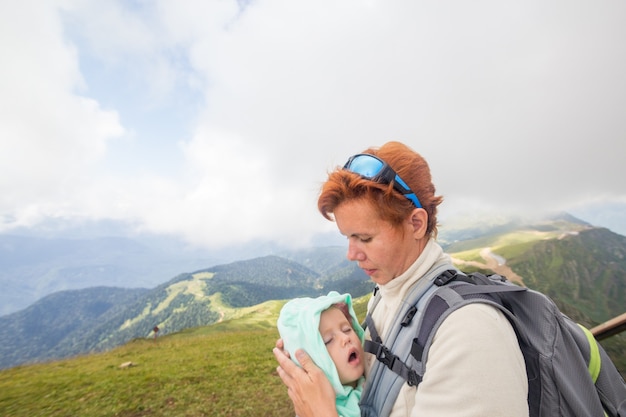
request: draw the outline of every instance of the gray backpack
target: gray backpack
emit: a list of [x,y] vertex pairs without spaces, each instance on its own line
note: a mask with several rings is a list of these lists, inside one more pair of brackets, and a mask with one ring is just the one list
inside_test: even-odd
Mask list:
[[[478,273],[465,275],[448,265],[438,267],[419,281],[402,302],[397,320],[385,341],[380,338],[370,314],[366,316],[364,326],[369,329],[371,340],[365,342],[365,350],[375,355],[378,360],[372,367],[361,400],[361,416],[388,416],[403,385],[418,386],[427,370],[428,351],[437,328],[448,315],[460,307],[477,302],[486,303],[498,308],[507,316],[515,331],[525,360],[529,387],[528,400],[530,417],[583,416],[595,416],[626,417],[626,384],[607,354],[587,329],[575,323],[562,313],[548,297],[540,293],[511,283],[499,275],[486,276]],[[380,298],[375,289],[372,312]]]

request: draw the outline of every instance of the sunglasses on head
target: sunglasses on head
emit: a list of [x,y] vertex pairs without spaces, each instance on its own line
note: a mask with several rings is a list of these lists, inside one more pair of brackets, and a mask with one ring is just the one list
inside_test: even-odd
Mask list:
[[418,208],[423,208],[414,192],[410,188],[388,164],[376,156],[368,154],[358,154],[349,158],[343,168],[360,175],[363,178],[384,184],[392,184],[394,189],[411,201]]

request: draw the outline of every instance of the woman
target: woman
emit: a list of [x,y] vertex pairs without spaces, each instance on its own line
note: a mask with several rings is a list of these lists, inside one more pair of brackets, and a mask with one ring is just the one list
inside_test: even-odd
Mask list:
[[[421,278],[446,265],[453,268],[449,258],[435,240],[437,229],[437,207],[443,199],[436,195],[427,162],[418,154],[399,142],[390,142],[377,149],[369,149],[350,158],[343,168],[330,173],[318,199],[318,207],[323,216],[336,222],[338,229],[348,240],[348,259],[356,262],[379,288],[381,297],[374,311],[371,300],[368,307],[377,329],[383,340],[395,317],[396,310],[406,294]],[[464,306],[446,318],[435,335],[426,365],[426,371],[419,388],[404,384],[390,412],[389,416],[528,416],[526,375],[524,361],[513,329],[503,314],[493,307],[478,303]],[[298,350],[295,355],[303,368],[297,367],[282,350],[282,341],[278,340],[274,353],[279,364],[278,373],[287,388],[298,416],[336,416],[333,391],[321,372],[304,351]],[[377,358],[366,353],[366,386],[377,384],[368,374]]]

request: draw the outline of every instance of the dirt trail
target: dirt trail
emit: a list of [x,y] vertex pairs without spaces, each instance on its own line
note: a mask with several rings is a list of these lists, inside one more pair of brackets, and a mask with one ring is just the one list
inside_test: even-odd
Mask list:
[[[512,271],[512,269],[506,265],[505,259],[494,254],[488,246],[480,251],[480,255],[485,261],[485,263],[474,261],[465,261],[457,258],[453,258],[453,262],[462,265],[468,265],[484,269],[489,269],[500,275],[505,276],[509,281],[514,282],[522,286],[525,286],[522,277]],[[501,262],[502,259],[505,262]]]

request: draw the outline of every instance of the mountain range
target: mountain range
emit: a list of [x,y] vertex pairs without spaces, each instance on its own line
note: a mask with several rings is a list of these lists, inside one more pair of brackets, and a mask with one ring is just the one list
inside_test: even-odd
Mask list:
[[102,287],[63,291],[51,294],[25,309],[0,318],[0,369],[26,362],[58,358],[89,352],[105,350],[124,343],[134,338],[154,335],[155,326],[159,329],[156,335],[163,335],[187,328],[207,325],[235,317],[251,307],[269,300],[280,300],[300,296],[315,296],[324,294],[331,290],[350,291],[357,297],[370,293],[372,286],[370,280],[357,266],[346,261],[342,248],[334,247],[299,251],[291,254],[297,261],[273,255],[216,266],[178,275],[153,289],[133,289]]
[[[27,362],[47,360],[109,349],[135,338],[155,337],[193,327],[210,325],[244,315],[251,309],[269,300],[283,300],[298,296],[315,296],[333,290],[352,293],[353,297],[367,297],[373,287],[368,277],[355,265],[345,260],[345,247],[319,247],[230,262],[178,274],[154,288],[119,288],[101,286],[57,292],[46,296],[25,309],[0,317],[0,369]],[[540,290],[553,298],[564,312],[585,325],[592,326],[622,313],[626,304],[626,238],[603,228],[596,228],[567,215],[533,223],[510,222],[493,227],[465,228],[440,234],[439,240],[460,269],[502,273],[531,288]],[[626,369],[626,336],[617,335],[602,343],[622,371]]]
[[[103,286],[131,288],[154,288],[182,272],[187,272],[213,265],[270,254],[276,251],[276,245],[270,242],[251,242],[245,245],[216,249],[193,247],[174,237],[149,235],[91,236],[59,236],[44,234],[26,234],[0,234],[0,286],[4,289],[0,294],[0,316],[21,310],[48,295],[60,291]],[[112,225],[104,224],[109,227],[115,229]]]

